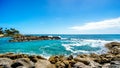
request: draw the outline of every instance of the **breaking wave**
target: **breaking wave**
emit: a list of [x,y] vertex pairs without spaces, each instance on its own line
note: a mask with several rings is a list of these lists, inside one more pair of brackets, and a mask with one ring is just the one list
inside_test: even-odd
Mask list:
[[72,38],[72,39],[64,41],[61,42],[63,43],[62,46],[64,46],[67,51],[71,51],[73,55],[74,54],[88,53],[86,54],[93,53],[102,54],[107,52],[107,49],[103,46],[107,43],[115,41],[118,42],[120,41],[115,40],[111,41],[101,40],[87,39],[78,39]]

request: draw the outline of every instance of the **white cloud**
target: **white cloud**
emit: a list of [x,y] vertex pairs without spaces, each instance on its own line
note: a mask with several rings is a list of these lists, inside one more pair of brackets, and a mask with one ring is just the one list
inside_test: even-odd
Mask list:
[[110,29],[108,30],[116,28],[120,28],[120,17],[118,18],[110,19],[96,22],[89,22],[81,26],[74,26],[69,28],[71,29],[81,31],[86,31],[97,30],[101,30]]

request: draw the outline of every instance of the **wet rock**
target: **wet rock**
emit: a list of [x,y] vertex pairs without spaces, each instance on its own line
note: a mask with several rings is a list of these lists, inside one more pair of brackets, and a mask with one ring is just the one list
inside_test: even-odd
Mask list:
[[6,68],[11,68],[11,64],[14,62],[10,59],[6,58],[0,58],[0,67],[3,68],[1,67]]
[[50,63],[49,61],[45,60],[38,60],[36,64],[35,62],[35,68],[56,68],[55,65]]

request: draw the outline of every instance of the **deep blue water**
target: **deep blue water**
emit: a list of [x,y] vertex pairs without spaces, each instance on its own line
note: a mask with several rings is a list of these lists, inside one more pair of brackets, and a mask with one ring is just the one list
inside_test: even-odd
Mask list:
[[59,40],[39,40],[35,41],[23,42],[8,42],[9,38],[10,39],[9,37],[5,38],[0,38],[0,53],[12,52],[17,53],[33,54],[41,55],[47,57],[47,56],[56,55],[71,55],[69,54],[75,55],[85,53],[105,53],[106,51],[106,47],[105,49],[104,44],[114,41],[115,41],[119,42],[120,40],[120,34],[98,34],[82,35],[71,35],[73,34],[69,35],[49,34],[32,34],[35,35],[44,35],[55,36],[59,36],[63,39]]

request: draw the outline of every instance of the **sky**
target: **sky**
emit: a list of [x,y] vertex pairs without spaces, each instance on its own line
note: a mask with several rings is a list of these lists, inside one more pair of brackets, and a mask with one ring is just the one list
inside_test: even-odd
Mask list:
[[120,0],[0,0],[0,27],[7,28],[14,28],[18,29],[21,33],[26,34],[120,34]]

